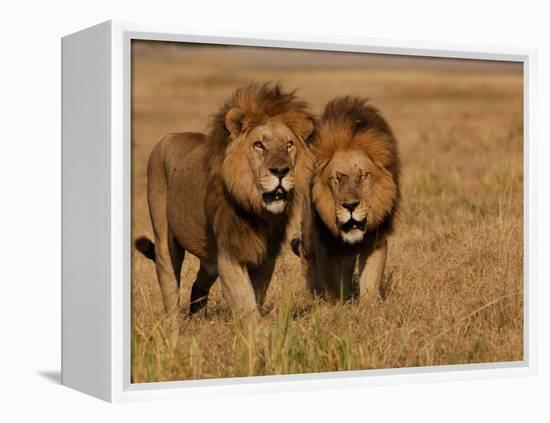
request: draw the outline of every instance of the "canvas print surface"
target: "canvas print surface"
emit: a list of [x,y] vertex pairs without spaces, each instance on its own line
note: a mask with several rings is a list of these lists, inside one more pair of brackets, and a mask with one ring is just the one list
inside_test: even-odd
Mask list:
[[524,358],[524,268],[523,69],[521,63],[132,40],[131,149],[132,190],[131,383],[517,361]]

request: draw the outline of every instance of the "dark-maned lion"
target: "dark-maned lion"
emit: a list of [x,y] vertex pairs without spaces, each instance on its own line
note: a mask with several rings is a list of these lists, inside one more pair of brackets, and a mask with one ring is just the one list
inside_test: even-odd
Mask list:
[[200,269],[192,287],[190,312],[194,313],[206,306],[210,288],[219,275],[222,285],[223,296],[234,312],[257,315],[266,293],[296,199],[296,191],[307,187],[308,140],[314,129],[313,118],[307,110],[306,103],[296,98],[293,92],[284,92],[279,85],[249,85],[237,90],[212,119],[210,131],[207,135],[189,132],[166,135],[153,150],[148,160],[148,200],[155,240],[154,244],[143,237],[136,240],[136,247],[148,257],[154,259],[165,307],[170,316],[179,311],[179,283],[182,264],[186,251],[200,258]]
[[357,263],[359,268],[359,297],[376,297],[380,295],[381,284],[387,253],[387,236],[393,231],[393,222],[400,198],[399,180],[400,164],[396,140],[388,124],[377,109],[369,105],[365,99],[352,97],[342,97],[333,100],[327,104],[320,122],[319,131],[312,144],[312,149],[316,157],[309,195],[305,197],[302,221],[302,242],[293,241],[293,251],[300,251],[306,278],[310,288],[315,294],[329,298],[348,300],[353,294],[352,278]]

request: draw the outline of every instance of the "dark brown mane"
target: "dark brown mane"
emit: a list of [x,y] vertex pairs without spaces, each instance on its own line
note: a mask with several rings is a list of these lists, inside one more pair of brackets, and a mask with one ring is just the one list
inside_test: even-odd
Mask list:
[[[376,229],[380,233],[392,233],[394,216],[398,209],[401,196],[399,187],[400,163],[396,139],[390,127],[378,109],[369,104],[365,98],[347,96],[334,98],[326,106],[318,126],[318,130],[312,143],[312,148],[316,154],[317,164],[314,171],[314,185],[318,187],[315,207],[318,212],[322,210],[323,220],[337,237],[338,229],[330,224],[335,221],[333,201],[329,189],[322,189],[324,182],[323,174],[328,164],[337,151],[362,151],[381,169],[390,176],[397,189],[391,208],[378,211],[386,215]],[[378,186],[383,187],[379,181]]]
[[390,172],[395,178],[399,178],[399,169],[400,165],[397,152],[397,142],[390,127],[378,109],[368,103],[369,99],[357,97],[346,96],[336,98],[327,104],[322,115],[318,136],[314,142],[315,149],[319,157],[323,159],[330,159],[337,150],[352,149],[360,149],[366,151],[373,161]]
[[369,99],[357,97],[346,96],[344,97],[338,97],[329,102],[326,106],[322,116],[322,121],[327,124],[340,125],[345,125],[350,127],[356,132],[365,129],[374,127],[387,132],[391,132],[389,126],[377,108],[369,104]]

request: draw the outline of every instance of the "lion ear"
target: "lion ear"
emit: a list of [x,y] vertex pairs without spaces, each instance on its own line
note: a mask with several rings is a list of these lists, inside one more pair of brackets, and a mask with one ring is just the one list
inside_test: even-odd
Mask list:
[[244,130],[244,111],[238,107],[234,107],[227,112],[225,119],[225,123],[226,127],[231,134],[231,138],[235,138],[239,136]]
[[312,120],[308,119],[305,119],[301,121],[296,129],[298,135],[307,143],[308,139],[313,132],[314,130],[314,124]]

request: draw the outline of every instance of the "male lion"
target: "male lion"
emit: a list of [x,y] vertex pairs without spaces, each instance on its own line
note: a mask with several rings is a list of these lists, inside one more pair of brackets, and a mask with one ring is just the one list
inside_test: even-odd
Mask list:
[[166,310],[172,317],[178,313],[180,273],[185,252],[191,253],[200,259],[200,268],[192,287],[189,313],[195,313],[206,306],[209,291],[219,274],[223,295],[233,312],[258,315],[258,308],[263,302],[296,198],[296,190],[307,187],[308,140],[314,129],[313,118],[307,110],[306,103],[297,99],[293,92],[284,92],[279,85],[252,85],[237,89],[212,120],[208,135],[190,132],[170,134],[161,140],[151,153],[148,163],[148,200],[155,240],[155,244],[143,237],[136,240],[136,247],[148,257],[155,260],[157,274]]
[[332,299],[350,299],[354,293],[352,278],[357,262],[359,269],[359,294],[360,298],[379,297],[387,253],[387,236],[392,232],[394,215],[400,199],[399,180],[400,164],[396,140],[389,126],[378,110],[368,104],[366,99],[351,97],[340,97],[328,103],[322,115],[318,134],[311,146],[316,156],[316,164],[313,171],[310,191],[305,200],[302,221],[302,242],[293,239],[293,250],[301,256],[305,274],[309,287],[315,294]]

